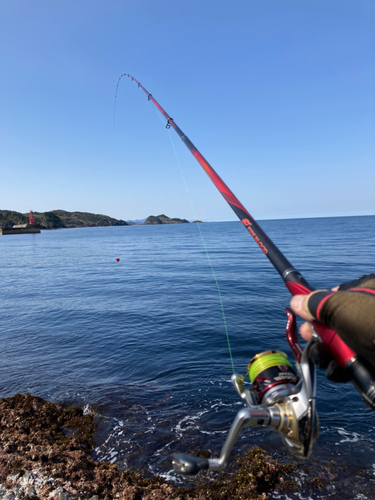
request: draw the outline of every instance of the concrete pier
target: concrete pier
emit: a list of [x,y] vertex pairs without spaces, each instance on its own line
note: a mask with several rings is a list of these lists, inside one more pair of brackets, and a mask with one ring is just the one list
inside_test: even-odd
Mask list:
[[11,228],[0,228],[0,235],[21,234],[33,234],[40,233],[40,225],[38,224],[23,224],[19,225],[15,225]]

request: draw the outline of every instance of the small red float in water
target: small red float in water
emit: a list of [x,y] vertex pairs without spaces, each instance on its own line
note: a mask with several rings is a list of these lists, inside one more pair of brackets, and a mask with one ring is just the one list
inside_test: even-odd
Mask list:
[[116,262],[119,262],[121,260],[118,258],[116,258]]

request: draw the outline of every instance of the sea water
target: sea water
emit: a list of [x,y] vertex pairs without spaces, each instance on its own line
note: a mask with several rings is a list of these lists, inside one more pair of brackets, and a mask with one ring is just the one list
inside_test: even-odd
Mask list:
[[[276,348],[291,355],[285,336],[285,308],[291,298],[280,277],[239,222],[200,224],[204,245],[197,224],[87,228],[44,231],[35,235],[13,235],[0,237],[0,398],[27,392],[61,403],[82,405],[96,416],[100,432],[96,437],[95,458],[116,463],[119,467],[152,471],[176,481],[183,481],[172,473],[171,453],[209,448],[217,457],[233,418],[242,405],[230,382],[232,369],[222,309],[224,313],[236,373],[245,373],[248,362],[257,352]],[[261,226],[294,266],[316,287],[331,287],[375,270],[375,216],[262,221]],[[375,462],[375,414],[365,406],[351,384],[332,384],[318,371],[318,410],[320,418],[320,437],[312,456],[336,460],[351,474],[366,469],[370,480]],[[255,428],[242,432],[236,447],[237,452],[257,443],[276,455],[284,450],[280,436],[267,429]],[[212,264],[222,299],[221,303],[209,260]]]

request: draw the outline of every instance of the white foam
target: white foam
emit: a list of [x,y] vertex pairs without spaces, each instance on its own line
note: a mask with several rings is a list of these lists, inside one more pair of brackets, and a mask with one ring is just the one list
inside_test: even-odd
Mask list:
[[[201,416],[209,412],[209,410],[204,410],[200,412],[199,411],[197,415],[193,416],[188,415],[184,417],[177,423],[175,427],[172,427],[171,431],[176,433],[179,437],[182,437],[183,433],[187,431],[190,431],[194,429],[200,429],[199,425],[198,425],[194,422],[198,421],[201,417]],[[182,426],[185,422],[186,423],[186,427],[182,427]]]
[[172,444],[176,442],[176,440],[172,440],[161,448],[157,450],[154,452],[154,456],[158,456],[161,455],[161,451],[162,452],[167,448],[171,446]]
[[[173,469],[167,472],[161,472],[157,471],[156,474],[161,477],[168,481],[181,484],[184,482],[182,477],[177,475],[176,474]],[[155,468],[150,465],[149,466],[149,470],[154,473],[155,473]]]
[[283,493],[279,495],[278,494],[277,492],[273,492],[272,500],[293,500],[292,498]]
[[[223,401],[219,401],[221,402],[216,403],[212,405],[211,404],[211,409],[215,408],[226,407],[232,407],[233,405],[233,403],[224,403]],[[234,404],[244,404],[241,402],[237,402]]]
[[[349,432],[342,428],[338,428],[337,431],[337,432],[346,439],[340,439],[340,443],[351,442],[357,442],[359,441],[361,437],[360,434],[359,434],[355,432]],[[336,445],[338,444],[337,442]]]
[[144,434],[148,434],[149,433],[153,434],[155,429],[156,429],[156,428],[155,424],[154,426],[150,428],[146,431],[145,430]]
[[209,431],[201,430],[199,431],[203,434],[211,435],[220,434],[227,434],[228,432],[228,430],[222,431],[211,431],[211,432]]
[[84,405],[83,410],[83,415],[96,415],[96,413],[88,403]]

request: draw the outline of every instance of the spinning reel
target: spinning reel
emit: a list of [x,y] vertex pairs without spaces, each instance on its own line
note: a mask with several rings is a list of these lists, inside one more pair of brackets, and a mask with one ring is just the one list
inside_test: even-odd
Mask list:
[[174,454],[173,465],[175,472],[185,475],[194,475],[203,470],[221,471],[225,469],[229,455],[242,429],[251,426],[263,426],[272,428],[281,435],[284,442],[291,453],[300,458],[306,458],[310,455],[313,445],[318,437],[318,416],[316,410],[316,370],[308,355],[312,344],[318,340],[315,333],[303,351],[297,337],[297,329],[295,316],[290,309],[286,308],[288,319],[286,330],[288,343],[296,359],[296,371],[292,367],[285,353],[278,351],[266,351],[256,355],[250,362],[247,370],[252,386],[252,392],[245,388],[243,375],[233,374],[231,378],[234,388],[247,406],[237,413],[221,451],[220,457],[215,459],[208,459],[191,456],[183,453]]

